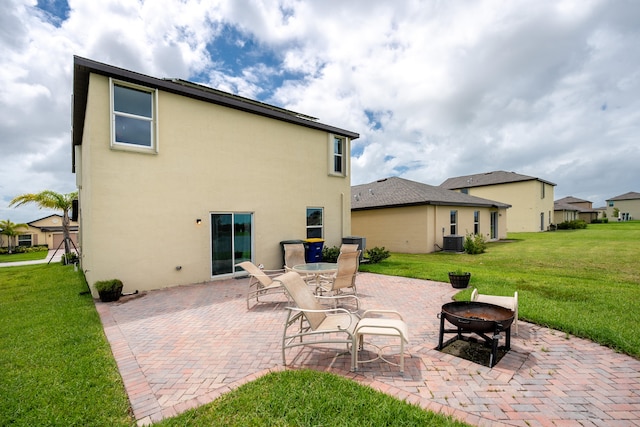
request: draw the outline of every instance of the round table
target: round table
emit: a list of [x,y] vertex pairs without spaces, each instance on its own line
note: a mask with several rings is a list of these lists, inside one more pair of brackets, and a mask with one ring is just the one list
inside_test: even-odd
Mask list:
[[320,263],[311,263],[295,265],[292,270],[300,274],[304,277],[306,276],[305,280],[308,284],[311,280],[308,280],[309,276],[314,276],[313,280],[316,290],[320,284],[320,277],[325,274],[331,274],[337,272],[338,268],[338,263],[318,262]]

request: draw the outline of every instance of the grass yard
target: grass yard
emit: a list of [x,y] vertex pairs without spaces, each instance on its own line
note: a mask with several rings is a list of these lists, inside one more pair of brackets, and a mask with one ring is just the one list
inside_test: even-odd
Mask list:
[[14,262],[29,261],[45,259],[48,254],[48,250],[32,252],[27,253],[0,254],[0,263]]
[[640,270],[637,263],[640,258],[640,220],[621,223],[591,224],[585,230],[570,230],[541,233],[514,233],[509,235],[510,242],[489,244],[485,254],[475,255],[447,253],[421,254],[395,254],[381,263],[361,266],[361,271],[434,280],[448,282],[447,272],[460,268],[472,273],[470,287],[458,295],[459,299],[468,300],[473,287],[486,294],[511,295],[517,290],[519,295],[519,318],[595,341],[638,358],[640,357],[640,336],[637,332],[638,317],[640,312]]

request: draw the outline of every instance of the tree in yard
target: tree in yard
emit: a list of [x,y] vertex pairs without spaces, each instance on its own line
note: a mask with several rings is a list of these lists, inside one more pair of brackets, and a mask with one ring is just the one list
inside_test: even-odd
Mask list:
[[62,194],[49,190],[45,190],[39,193],[29,193],[18,196],[12,199],[8,206],[19,206],[30,203],[34,203],[41,208],[56,210],[61,210],[63,213],[62,230],[63,229],[65,252],[65,259],[69,259],[69,254],[72,252],[69,246],[70,236],[70,232],[69,228],[70,217],[69,213],[72,208],[73,200],[77,199],[78,195],[77,191],[66,194]]
[[0,235],[6,235],[8,242],[8,252],[12,254],[12,240],[15,241],[15,236],[23,233],[17,229],[23,228],[28,229],[28,225],[22,223],[16,224],[7,219],[8,220],[0,220]]

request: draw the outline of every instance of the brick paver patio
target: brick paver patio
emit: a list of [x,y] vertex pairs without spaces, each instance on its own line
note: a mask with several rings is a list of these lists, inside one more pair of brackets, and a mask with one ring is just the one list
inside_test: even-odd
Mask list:
[[[519,323],[519,336],[512,335],[511,350],[493,369],[435,350],[438,341],[440,308],[457,291],[445,283],[361,273],[357,281],[363,309],[392,308],[403,313],[411,334],[403,374],[396,367],[376,362],[364,365],[357,373],[349,372],[349,355],[338,355],[343,348],[299,348],[287,353],[288,368],[309,368],[334,372],[430,410],[449,414],[472,425],[551,426],[640,426],[640,361],[582,339],[524,322]],[[284,303],[262,304],[248,311],[244,300],[248,279],[233,279],[149,292],[141,295],[123,298],[119,303],[95,303],[120,370],[138,425],[145,425],[209,402],[226,392],[269,372],[285,369],[282,365],[280,345],[285,314]]]

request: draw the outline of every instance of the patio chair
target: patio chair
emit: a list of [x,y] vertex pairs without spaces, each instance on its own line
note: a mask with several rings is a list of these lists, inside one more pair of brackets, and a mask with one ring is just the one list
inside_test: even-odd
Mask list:
[[483,302],[500,306],[508,309],[514,312],[514,319],[513,324],[515,327],[515,335],[518,335],[518,291],[514,292],[514,297],[506,296],[499,296],[483,294],[478,293],[477,289],[475,287],[471,296],[471,301]]
[[285,263],[284,268],[289,272],[295,265],[306,264],[305,253],[305,249],[303,243],[292,243],[288,244],[284,244],[285,259]]
[[354,252],[359,250],[359,245],[357,244],[346,244],[342,243],[340,249],[340,253],[350,252]]
[[[282,342],[282,351],[283,365],[286,365],[286,349],[300,346],[322,344],[345,344],[347,351],[351,351],[355,341],[354,331],[359,320],[359,316],[341,308],[327,308],[322,306],[299,274],[295,272],[288,272],[274,280],[282,284],[297,307],[287,307],[288,313],[285,323]],[[355,369],[355,357],[352,353],[351,364],[351,370]]]
[[285,291],[280,282],[275,281],[272,279],[283,274],[285,270],[263,270],[251,262],[247,261],[235,265],[244,269],[250,275],[249,287],[246,299],[247,305],[247,309],[250,309],[250,302],[254,297],[257,304],[267,301],[260,301],[260,297],[269,294],[281,294],[286,295]]
[[334,296],[341,295],[353,295],[357,296],[356,281],[356,276],[358,271],[360,250],[352,252],[344,252],[340,254],[337,261],[338,269],[335,274],[321,277],[316,288],[316,294],[322,294],[327,293]]

